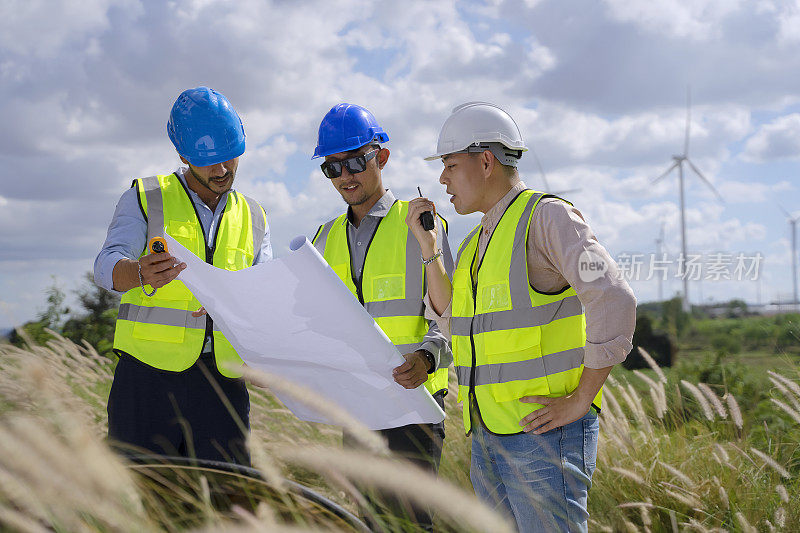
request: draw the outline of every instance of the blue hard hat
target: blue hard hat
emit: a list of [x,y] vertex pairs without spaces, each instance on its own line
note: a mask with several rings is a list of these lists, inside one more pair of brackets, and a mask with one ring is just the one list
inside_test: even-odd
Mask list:
[[371,142],[383,143],[388,141],[389,137],[378,124],[373,114],[363,107],[354,104],[342,103],[333,107],[325,116],[320,124],[318,136],[318,144],[311,159],[322,157],[337,153],[351,151]]
[[183,91],[173,105],[167,125],[167,133],[179,154],[195,166],[208,166],[233,159],[243,154],[245,150],[245,134],[241,119],[225,96],[207,87],[203,86]]

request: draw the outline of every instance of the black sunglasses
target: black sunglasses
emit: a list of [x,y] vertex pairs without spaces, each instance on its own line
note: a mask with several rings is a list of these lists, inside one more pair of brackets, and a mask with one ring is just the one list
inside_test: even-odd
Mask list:
[[366,168],[367,162],[376,157],[379,150],[378,148],[367,153],[339,161],[329,161],[323,162],[320,166],[324,175],[329,179],[333,179],[341,176],[343,166],[347,169],[349,173],[354,174],[363,172]]

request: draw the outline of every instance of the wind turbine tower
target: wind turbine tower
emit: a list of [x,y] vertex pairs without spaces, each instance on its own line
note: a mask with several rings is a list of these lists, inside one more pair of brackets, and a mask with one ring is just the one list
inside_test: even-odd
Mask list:
[[671,173],[674,169],[678,168],[681,223],[681,238],[682,254],[684,262],[683,283],[683,297],[682,306],[684,311],[690,311],[688,284],[688,279],[685,269],[685,262],[687,258],[685,210],[684,175],[684,163],[711,189],[720,201],[723,201],[721,196],[711,183],[693,163],[689,158],[690,122],[691,122],[690,105],[690,93],[687,87],[687,116],[685,130],[685,138],[683,155],[672,155],[673,162],[668,169],[651,182],[656,183]]
[[532,154],[539,170],[542,181],[544,185],[543,192],[553,194],[557,196],[561,196],[570,193],[576,192],[580,192],[582,190],[579,188],[560,191],[552,191],[546,176],[544,169],[532,144],[531,143],[529,150]]
[[798,301],[797,260],[797,233],[796,228],[798,220],[800,220],[800,215],[793,217],[781,206],[779,206],[787,217],[787,222],[790,224],[792,252],[792,273],[793,295],[793,300],[792,302],[794,310],[797,311],[799,302]]
[[[658,261],[663,259],[663,250],[665,239],[665,224],[666,223],[662,222],[659,236],[656,240],[657,257]],[[663,303],[663,276],[658,276],[658,301]]]

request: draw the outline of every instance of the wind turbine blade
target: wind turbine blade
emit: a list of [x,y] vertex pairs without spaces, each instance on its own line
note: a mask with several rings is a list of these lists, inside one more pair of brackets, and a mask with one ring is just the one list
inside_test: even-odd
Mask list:
[[796,216],[794,216],[787,211],[780,203],[776,202],[776,204],[779,208],[784,214],[787,218],[787,219],[790,223],[797,222],[800,218],[800,213]]
[[576,189],[572,189],[555,192],[551,193],[557,196],[561,196],[566,194],[579,192],[583,189],[579,188],[574,188]]
[[529,150],[533,155],[536,163],[540,172],[545,188],[545,192],[550,192],[550,187],[548,182],[546,176],[537,154],[533,147],[532,143]]
[[654,179],[653,178],[652,183],[656,183],[657,182],[666,176],[674,169],[679,165],[679,161],[675,161],[667,170],[660,175]]
[[721,195],[717,190],[711,183],[688,158],[686,161],[690,166],[693,171],[704,181],[709,188],[713,191],[720,201],[724,203],[724,200]]
[[687,112],[686,124],[685,133],[685,140],[684,151],[683,153],[684,157],[688,157],[689,150],[690,128],[691,119],[690,106],[690,86],[687,85],[687,102],[686,106]]

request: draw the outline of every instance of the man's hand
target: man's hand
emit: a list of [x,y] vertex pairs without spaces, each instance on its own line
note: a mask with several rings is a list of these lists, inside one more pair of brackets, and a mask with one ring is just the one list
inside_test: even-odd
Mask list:
[[157,289],[162,287],[176,278],[186,267],[186,263],[176,263],[176,259],[165,251],[164,253],[150,254],[144,256],[139,259],[139,263],[141,268],[141,273],[144,284],[148,284],[152,287]]
[[539,396],[527,396],[520,398],[519,402],[540,404],[544,406],[524,417],[520,422],[524,432],[532,432],[536,434],[541,434],[556,428],[566,425],[579,419],[587,413],[591,405],[591,401],[587,402],[574,393],[566,396],[554,398]]
[[412,353],[404,354],[406,361],[401,365],[397,367],[393,370],[393,375],[396,382],[405,388],[410,389],[416,388],[423,384],[428,378],[429,362],[422,349]]
[[191,313],[192,317],[199,317],[207,314],[207,312],[204,307],[201,306],[198,310]]
[[426,198],[415,198],[409,201],[408,212],[405,221],[414,235],[420,245],[422,255],[427,258],[430,257],[436,253],[437,227],[435,223],[433,230],[425,230],[420,221],[420,215],[424,212],[429,211],[435,216],[436,212],[434,203]]
[[541,404],[543,407],[526,416],[519,422],[524,431],[540,434],[565,425],[575,421],[587,414],[595,397],[611,371],[613,366],[596,369],[584,366],[578,386],[571,394],[562,397],[552,398],[541,396],[527,396],[520,398],[520,402]]

